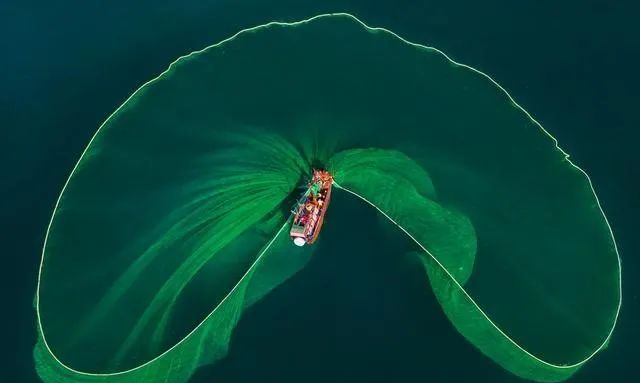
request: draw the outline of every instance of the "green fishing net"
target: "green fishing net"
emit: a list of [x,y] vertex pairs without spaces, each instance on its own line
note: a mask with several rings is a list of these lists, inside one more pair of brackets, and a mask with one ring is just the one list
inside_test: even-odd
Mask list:
[[350,15],[323,15],[298,23],[274,23],[246,30],[225,41],[176,60],[168,70],[136,91],[98,130],[78,162],[58,199],[45,242],[36,298],[39,338],[34,352],[37,371],[44,382],[186,382],[198,367],[215,362],[225,356],[234,327],[245,310],[304,267],[317,245],[298,248],[289,239],[291,209],[314,168],[327,168],[335,177],[334,192],[378,211],[379,221],[358,224],[401,235],[408,245],[397,254],[418,259],[444,313],[460,334],[492,360],[517,376],[538,381],[563,381],[606,345],[615,325],[620,302],[620,264],[612,234],[587,175],[570,162],[555,140],[486,75],[453,61],[438,50],[410,43],[385,30],[368,28]]

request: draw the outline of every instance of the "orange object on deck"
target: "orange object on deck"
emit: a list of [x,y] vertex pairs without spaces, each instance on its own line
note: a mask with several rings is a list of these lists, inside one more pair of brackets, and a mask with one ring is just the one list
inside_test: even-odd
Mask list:
[[295,214],[290,232],[290,236],[296,246],[302,246],[307,243],[312,244],[316,241],[322,226],[325,213],[326,213],[330,200],[333,177],[329,172],[322,170],[314,170],[312,178],[309,183],[307,189],[298,202],[294,212]]

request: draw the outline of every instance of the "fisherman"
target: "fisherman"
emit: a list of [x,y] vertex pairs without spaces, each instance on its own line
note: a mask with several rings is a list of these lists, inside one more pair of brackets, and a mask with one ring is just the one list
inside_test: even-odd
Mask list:
[[316,195],[320,193],[321,189],[321,183],[319,182],[314,182],[309,186],[310,194],[315,197]]

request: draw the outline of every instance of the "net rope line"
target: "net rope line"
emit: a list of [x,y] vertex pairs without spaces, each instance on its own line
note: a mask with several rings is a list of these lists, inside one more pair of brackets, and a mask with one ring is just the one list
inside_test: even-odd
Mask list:
[[[164,75],[172,70],[177,63],[192,56],[223,45],[243,34],[273,26],[295,26],[311,22],[317,19],[327,18],[339,16],[348,18],[358,23],[368,31],[386,33],[409,45],[438,53],[455,66],[467,69],[484,77],[505,94],[512,104],[521,111],[545,134],[553,141],[555,148],[561,152],[567,162],[586,177],[597,205],[607,225],[617,257],[618,269],[618,293],[619,299],[613,324],[607,336],[601,345],[588,357],[584,361],[568,366],[557,366],[531,356],[552,367],[567,368],[575,367],[585,363],[604,347],[610,338],[617,323],[622,302],[622,292],[621,261],[616,241],[610,224],[603,210],[590,178],[586,172],[570,160],[570,155],[560,147],[556,138],[552,135],[520,105],[513,98],[507,90],[485,73],[465,64],[457,62],[445,53],[437,48],[409,41],[395,33],[383,27],[372,27],[366,24],[355,16],[344,12],[320,14],[303,20],[291,22],[274,21],[241,30],[235,34],[214,44],[179,57],[170,63],[168,67],[154,78],[144,83],[131,94],[119,107],[114,110],[97,129],[72,169],[57,199],[46,231],[42,249],[42,254],[38,272],[35,302],[38,332],[48,352],[63,367],[73,372],[85,375],[106,376],[126,373],[145,366],[165,354],[186,339],[184,338],[171,348],[153,359],[141,365],[125,371],[106,374],[94,374],[75,370],[65,365],[55,356],[47,342],[43,329],[39,307],[41,280],[46,245],[51,228],[63,194],[83,158],[102,129],[122,108],[144,88],[160,79]],[[200,326],[199,324],[187,337]],[[345,190],[336,184],[341,189]]]
[[385,212],[369,200],[357,193],[347,188],[340,185],[334,181],[334,186],[351,194],[362,200],[373,207],[387,219],[401,230],[438,264],[438,265],[464,294],[490,324],[503,336],[519,349],[535,360],[550,367],[562,369],[568,369],[580,366],[584,364],[588,361],[604,347],[612,334],[613,328],[600,346],[582,361],[572,364],[562,365],[558,365],[550,363],[532,354],[521,346],[511,338],[482,310],[480,306],[439,260],[428,250],[407,230],[399,224]]
[[[235,285],[205,318],[187,334],[172,346],[160,354],[146,362],[138,366],[126,370],[109,373],[94,373],[79,371],[68,366],[58,359],[49,347],[45,340],[44,342],[46,347],[53,358],[62,366],[66,369],[72,372],[83,375],[88,376],[104,377],[122,375],[144,367],[163,357],[181,344],[200,328],[236,290],[245,279],[261,261],[262,257],[281,234],[288,225],[293,216],[289,216],[284,223],[272,238],[268,242],[255,259],[247,270]],[[172,368],[173,362],[173,358],[170,364],[170,369]],[[44,335],[41,337],[44,339]]]

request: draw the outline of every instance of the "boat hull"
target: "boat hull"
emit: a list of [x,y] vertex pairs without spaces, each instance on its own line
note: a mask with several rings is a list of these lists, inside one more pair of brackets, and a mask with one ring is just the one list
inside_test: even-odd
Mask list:
[[317,239],[324,223],[324,218],[330,202],[333,180],[332,176],[328,172],[320,170],[314,170],[312,178],[305,192],[298,201],[294,212],[295,214],[290,232],[290,236],[296,245],[301,246],[305,244],[313,244]]

